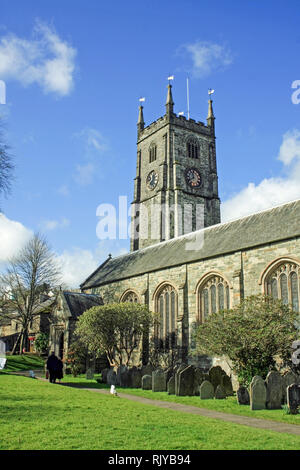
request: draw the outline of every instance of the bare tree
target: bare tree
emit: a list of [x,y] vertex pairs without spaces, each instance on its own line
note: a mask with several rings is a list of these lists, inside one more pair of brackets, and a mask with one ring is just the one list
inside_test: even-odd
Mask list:
[[60,277],[54,253],[51,250],[45,238],[39,234],[35,234],[19,253],[19,254],[8,262],[6,272],[0,276],[0,318],[13,319],[21,326],[18,339],[15,344],[13,352],[15,352],[18,343],[20,343],[20,353],[22,351],[28,336],[28,332],[31,323],[41,310],[40,295],[49,286],[55,286],[59,281]]
[[4,142],[3,131],[3,121],[0,121],[0,179],[0,194],[6,196],[8,195],[11,189],[11,185],[13,178],[13,171],[14,167],[12,157],[9,152],[9,146]]

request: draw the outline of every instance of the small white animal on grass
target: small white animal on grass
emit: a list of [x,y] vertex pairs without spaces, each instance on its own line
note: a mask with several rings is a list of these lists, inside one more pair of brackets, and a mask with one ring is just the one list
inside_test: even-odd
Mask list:
[[115,396],[119,396],[118,395],[114,385],[111,385],[110,393]]

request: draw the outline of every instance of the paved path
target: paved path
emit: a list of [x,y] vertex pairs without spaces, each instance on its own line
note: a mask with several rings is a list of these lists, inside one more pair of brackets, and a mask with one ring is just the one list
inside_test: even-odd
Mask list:
[[[269,420],[220,412],[203,408],[171,402],[156,400],[129,394],[118,392],[118,397],[147,405],[155,406],[166,409],[208,417],[208,418],[219,419],[224,421],[256,428],[283,433],[288,433],[300,436],[300,425],[295,425]],[[107,395],[111,394],[110,393],[109,389],[102,389],[83,387],[73,383],[61,383],[60,385],[68,386],[82,390],[86,390]],[[39,376],[42,371],[37,371],[36,377],[40,380],[46,381],[47,380]],[[22,375],[29,376],[29,371],[23,371],[17,374]]]

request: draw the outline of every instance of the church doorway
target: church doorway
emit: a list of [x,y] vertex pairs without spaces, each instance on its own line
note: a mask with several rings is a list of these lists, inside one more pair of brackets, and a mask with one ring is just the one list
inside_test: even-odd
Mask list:
[[64,356],[64,333],[61,333],[59,341],[59,356],[62,360]]

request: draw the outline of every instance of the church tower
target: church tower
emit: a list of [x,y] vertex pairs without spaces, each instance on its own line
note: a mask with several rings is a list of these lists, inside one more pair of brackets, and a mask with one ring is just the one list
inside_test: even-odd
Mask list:
[[137,126],[137,156],[136,177],[134,181],[134,199],[132,203],[131,251],[134,251],[220,222],[220,200],[218,194],[218,182],[216,160],[215,137],[215,120],[211,98],[208,102],[208,109],[207,124],[190,119],[175,114],[172,93],[172,87],[169,83],[167,92],[166,111],[164,116],[145,127],[143,112],[143,106],[139,106],[139,114]]

